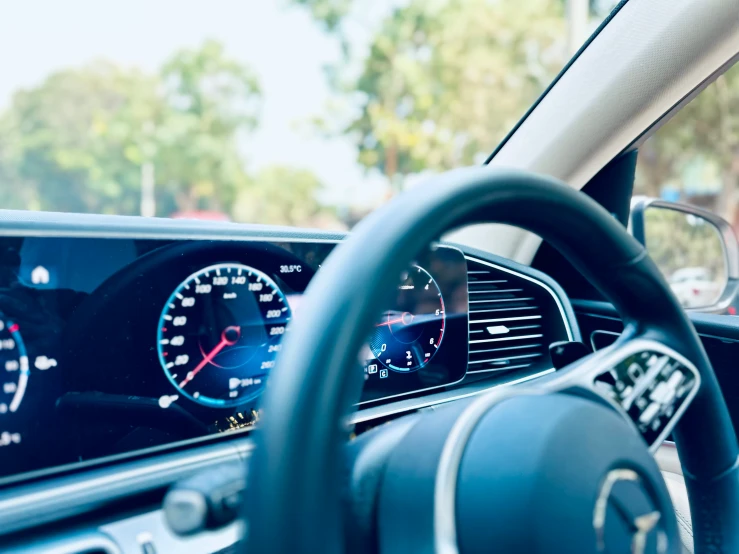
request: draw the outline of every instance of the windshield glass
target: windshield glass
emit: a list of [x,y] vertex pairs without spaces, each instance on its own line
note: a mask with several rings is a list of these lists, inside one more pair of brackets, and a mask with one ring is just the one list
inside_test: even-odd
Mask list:
[[217,3],[183,0],[101,2],[92,0],[6,2],[0,10],[0,47],[3,75],[0,85],[0,208],[209,219],[345,230],[401,190],[435,172],[483,161],[615,3],[608,0],[293,0],[265,1],[221,0]]

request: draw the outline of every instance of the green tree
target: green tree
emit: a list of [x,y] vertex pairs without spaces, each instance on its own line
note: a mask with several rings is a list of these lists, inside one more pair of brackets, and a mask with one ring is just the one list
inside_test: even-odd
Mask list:
[[323,189],[323,185],[314,174],[307,170],[276,166],[270,166],[260,171],[254,178],[250,186],[239,191],[233,207],[233,216],[235,220],[252,223],[271,224],[305,227],[336,227],[338,223],[333,210],[320,204],[317,199]]
[[[575,3],[570,0],[400,0],[388,4],[396,6],[376,31],[358,78],[336,79],[335,74],[354,75],[355,60],[349,60],[344,67],[329,73],[340,94],[357,102],[359,115],[346,126],[322,122],[328,129],[355,137],[361,164],[380,170],[398,188],[406,175],[427,169],[439,170],[480,161],[516,122],[561,68],[567,57],[565,39],[568,27],[583,19],[572,13],[573,22],[565,18],[565,7],[585,9],[584,22],[601,20],[615,5],[616,0],[591,0]],[[344,43],[351,42],[346,34],[353,28],[345,23],[355,17],[358,6],[367,4],[366,0],[292,0],[296,4],[306,7],[324,28],[340,37]]]
[[336,31],[339,27],[342,21],[348,14],[353,4],[353,0],[292,0],[295,4],[306,7],[310,12],[313,17],[329,31]]
[[218,43],[209,41],[196,49],[177,52],[163,67],[159,75],[148,75],[138,70],[121,68],[109,62],[99,62],[81,68],[62,71],[51,76],[36,88],[17,92],[8,110],[0,116],[0,199],[5,207],[101,213],[136,214],[140,210],[142,166],[149,164],[154,167],[159,214],[200,209],[228,211],[239,189],[247,186],[248,180],[238,145],[240,136],[254,129],[257,123],[260,93],[256,79],[246,67],[229,58]]
[[452,0],[441,2],[413,0],[406,6],[395,10],[384,23],[373,41],[359,77],[349,88],[359,93],[359,115],[345,130],[356,138],[360,162],[368,168],[378,168],[392,183],[401,184],[404,176],[424,169],[441,170],[476,162],[493,148],[552,79],[563,62],[562,51],[563,22],[561,5],[547,0],[533,0],[523,3],[476,0]]
[[718,195],[712,190],[707,190],[707,198],[701,199],[704,204],[735,224],[739,221],[737,210],[739,186],[739,66],[735,66],[719,78],[679,112],[640,147],[636,187],[638,192],[657,197],[666,185],[684,193],[688,184],[694,193],[700,193],[703,186],[709,189],[709,183],[689,182],[690,169],[697,165],[715,169],[719,180]]
[[[350,13],[353,7],[362,2],[366,2],[368,0],[291,0],[295,4],[307,8],[313,17],[327,30],[333,32],[338,31],[342,23]],[[600,19],[606,16],[618,2],[618,0],[586,0],[585,4],[590,16],[596,19]],[[553,2],[558,2],[565,6],[572,0],[550,0]]]
[[162,117],[165,107],[157,93],[157,80],[138,71],[122,69],[111,64],[100,62],[75,70],[62,71],[51,76],[37,88],[16,92],[9,110],[0,117],[0,173],[5,207],[26,207],[67,211],[90,211],[104,213],[136,213],[138,204],[139,163],[133,150],[141,145],[145,128]]
[[178,210],[210,209],[223,211],[234,202],[238,190],[248,184],[243,161],[238,149],[238,140],[241,135],[254,129],[257,124],[261,95],[257,79],[247,67],[226,55],[222,45],[214,41],[208,41],[195,50],[183,50],[175,54],[162,68],[161,75],[165,88],[165,100],[170,111],[169,116],[159,131],[155,167],[158,183],[163,184],[160,196],[168,196]]

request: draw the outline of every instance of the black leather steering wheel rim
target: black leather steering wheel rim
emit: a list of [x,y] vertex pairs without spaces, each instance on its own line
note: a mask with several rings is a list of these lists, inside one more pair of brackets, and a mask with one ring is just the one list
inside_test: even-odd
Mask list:
[[682,308],[646,252],[611,215],[590,198],[553,179],[517,171],[473,168],[451,171],[405,193],[361,222],[349,238],[333,252],[309,287],[301,307],[301,317],[294,322],[264,397],[264,425],[257,433],[257,447],[250,466],[247,518],[249,550],[279,553],[342,551],[339,496],[340,446],[347,433],[341,422],[358,397],[363,375],[355,370],[357,355],[382,305],[389,297],[403,268],[421,249],[450,230],[471,224],[495,222],[519,226],[540,236],[552,244],[615,305],[626,326],[625,336],[649,336],[671,347],[693,362],[701,374],[702,387],[674,431],[691,503],[696,552],[702,553],[719,543],[728,550],[739,546],[739,527],[735,524],[739,501],[738,445],[723,396],[700,340]]

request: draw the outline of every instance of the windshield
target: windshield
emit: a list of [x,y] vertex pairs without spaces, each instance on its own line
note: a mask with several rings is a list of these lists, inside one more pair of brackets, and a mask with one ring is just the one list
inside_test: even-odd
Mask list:
[[607,0],[293,0],[265,1],[221,0],[216,3],[180,0],[101,2],[92,0],[6,2],[0,10],[0,47],[3,75],[0,85],[0,208],[207,219],[345,230],[397,193],[433,173],[464,165],[481,164],[615,3]]

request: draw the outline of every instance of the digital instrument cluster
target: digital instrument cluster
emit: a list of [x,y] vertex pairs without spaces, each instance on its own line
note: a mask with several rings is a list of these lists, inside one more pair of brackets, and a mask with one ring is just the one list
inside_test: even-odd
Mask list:
[[[290,370],[279,366],[279,355],[293,319],[312,316],[301,310],[301,297],[336,243],[301,241],[235,241],[92,238],[8,237],[0,240],[0,485],[5,476],[52,468],[206,438],[223,432],[251,428],[260,420],[260,398],[272,371]],[[366,377],[359,407],[454,384],[466,375],[468,348],[467,275],[465,258],[458,249],[439,245],[420,254],[399,277],[391,303],[378,309],[378,318],[366,341],[357,370]],[[305,352],[306,357],[326,355],[320,352]]]

